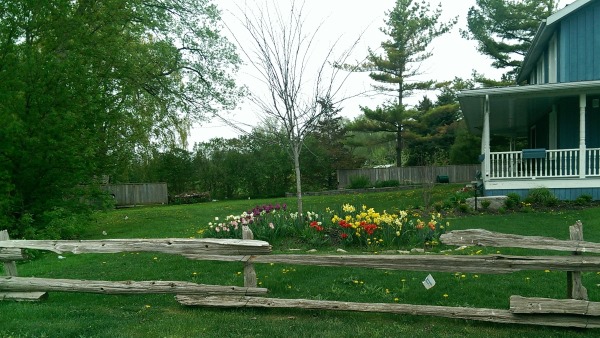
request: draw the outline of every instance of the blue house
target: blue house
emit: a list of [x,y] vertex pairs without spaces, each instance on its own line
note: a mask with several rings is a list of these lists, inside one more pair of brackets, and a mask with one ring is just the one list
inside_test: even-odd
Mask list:
[[[485,196],[495,196],[515,192],[524,197],[531,188],[544,187],[550,189],[559,199],[572,200],[583,194],[591,195],[595,200],[600,199],[600,0],[577,0],[549,17],[542,23],[526,56],[517,80],[518,86],[478,89],[460,92],[459,99],[466,123],[471,133],[482,135],[481,154],[482,166],[481,170]],[[490,152],[490,135],[498,135],[527,141],[527,149],[517,149],[512,141],[510,151]]]

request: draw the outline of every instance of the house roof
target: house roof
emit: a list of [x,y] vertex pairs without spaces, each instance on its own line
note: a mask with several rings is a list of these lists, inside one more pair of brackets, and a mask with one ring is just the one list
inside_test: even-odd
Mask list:
[[577,0],[551,15],[547,19],[542,21],[535,36],[531,46],[526,55],[523,62],[523,65],[517,77],[517,83],[521,83],[527,80],[527,77],[536,66],[536,63],[540,56],[543,52],[547,44],[559,26],[558,23],[565,17],[596,0]]
[[[481,133],[483,125],[484,104],[487,96],[489,100],[490,110],[490,129],[493,134],[512,136],[525,136],[529,131],[529,127],[543,116],[552,110],[552,105],[556,103],[561,99],[572,97],[577,98],[580,94],[595,95],[600,95],[600,80],[587,81],[503,87],[478,89],[459,92],[458,97],[467,126],[470,132],[477,134]],[[578,113],[578,107],[574,107],[574,111]]]

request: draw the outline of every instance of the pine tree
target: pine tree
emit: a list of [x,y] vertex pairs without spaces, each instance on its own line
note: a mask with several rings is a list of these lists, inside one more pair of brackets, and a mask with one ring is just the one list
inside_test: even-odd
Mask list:
[[558,0],[476,0],[476,6],[470,8],[467,16],[468,30],[461,32],[464,37],[478,42],[478,51],[491,58],[493,67],[506,70],[501,82],[490,81],[479,74],[474,74],[475,80],[486,85],[513,84],[521,66],[524,57],[532,43],[541,21],[545,19],[557,9]]
[[360,71],[368,71],[371,78],[380,84],[374,86],[375,90],[384,93],[391,93],[395,98],[382,106],[375,109],[361,107],[365,115],[367,123],[355,124],[354,130],[378,131],[393,132],[396,137],[396,166],[402,166],[402,136],[407,118],[415,112],[406,108],[404,98],[410,96],[414,91],[433,89],[435,84],[434,80],[415,81],[415,77],[421,74],[419,70],[419,65],[433,54],[427,47],[434,39],[448,32],[456,22],[456,18],[446,23],[440,23],[441,5],[433,11],[428,3],[410,0],[397,0],[394,8],[387,13],[387,19],[384,27],[380,29],[389,39],[381,43],[382,54],[377,50],[369,49],[367,62],[360,67]]

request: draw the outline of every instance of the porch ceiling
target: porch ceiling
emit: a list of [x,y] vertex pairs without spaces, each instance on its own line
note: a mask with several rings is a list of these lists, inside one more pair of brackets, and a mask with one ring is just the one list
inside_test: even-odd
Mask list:
[[[568,97],[577,97],[581,94],[593,95],[600,94],[600,81],[580,81],[582,82],[560,83],[479,89],[464,91],[458,94],[460,105],[467,125],[470,132],[476,134],[482,134],[484,107],[486,94],[489,98],[490,110],[490,133],[495,135],[516,136],[526,136],[530,125],[552,110],[552,105],[560,99]],[[579,107],[574,107],[574,111],[578,111]]]

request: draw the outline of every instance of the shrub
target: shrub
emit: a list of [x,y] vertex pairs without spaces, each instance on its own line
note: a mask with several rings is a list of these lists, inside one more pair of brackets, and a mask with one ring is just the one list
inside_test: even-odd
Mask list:
[[536,188],[530,190],[527,197],[524,202],[536,205],[550,207],[556,206],[558,204],[558,200],[552,193],[548,188]]
[[466,213],[470,212],[470,206],[465,203],[462,203],[458,204],[458,210],[464,213]]
[[397,180],[386,180],[384,181],[376,181],[374,185],[377,188],[394,187],[398,187],[400,186],[400,182]]
[[489,200],[482,200],[481,203],[482,208],[485,210],[487,210],[489,207],[491,203]]
[[366,176],[354,176],[350,177],[350,183],[348,186],[349,189],[362,189],[370,187],[371,185],[370,179]]
[[576,199],[574,203],[577,205],[588,205],[592,202],[593,198],[591,195],[587,194],[583,194],[576,198]]
[[520,195],[516,193],[510,193],[506,195],[508,197],[505,201],[504,205],[506,209],[514,209],[518,207],[520,205],[521,199]]

